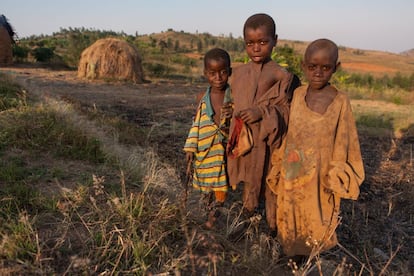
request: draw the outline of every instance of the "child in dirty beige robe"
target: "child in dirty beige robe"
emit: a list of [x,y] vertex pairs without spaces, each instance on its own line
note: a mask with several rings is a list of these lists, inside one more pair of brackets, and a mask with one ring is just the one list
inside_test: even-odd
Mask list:
[[282,138],[286,132],[289,113],[289,105],[292,92],[300,83],[297,77],[272,60],[271,55],[277,41],[276,29],[274,20],[268,14],[254,14],[245,21],[243,32],[246,50],[251,62],[235,67],[231,82],[234,105],[234,111],[229,134],[232,138],[237,128],[236,123],[241,120],[251,132],[252,146],[249,151],[234,158],[230,149],[228,161],[228,172],[231,186],[235,189],[239,184],[243,182],[243,207],[247,216],[252,216],[257,213],[260,199],[265,198],[266,217],[271,233],[276,231],[275,215],[276,203],[274,196],[270,190],[266,190],[266,177],[270,163],[270,155],[273,149],[280,146]]
[[300,87],[295,90],[292,102],[287,134],[278,152],[274,152],[272,158],[272,168],[267,178],[267,183],[277,196],[277,217],[278,238],[283,248],[284,253],[289,256],[310,256],[334,247],[338,243],[335,230],[339,222],[340,202],[342,198],[357,200],[359,193],[359,187],[364,179],[364,171],[357,131],[348,96],[343,92],[339,91],[329,83],[331,77],[340,64],[338,60],[338,46],[328,39],[320,39],[311,43],[306,50],[302,65],[308,84]]

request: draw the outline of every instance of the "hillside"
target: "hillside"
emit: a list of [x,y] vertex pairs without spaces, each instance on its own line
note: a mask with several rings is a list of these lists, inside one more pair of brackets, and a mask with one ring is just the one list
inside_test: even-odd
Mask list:
[[[340,45],[340,58],[342,69],[350,73],[372,74],[374,76],[378,77],[387,74],[391,76],[398,72],[404,75],[411,75],[414,71],[414,50],[409,51],[401,54],[396,54],[387,52],[370,50],[365,50],[354,48],[344,47]],[[305,49],[309,42],[284,40],[283,40],[279,40],[278,46],[281,46],[286,44],[294,49],[297,53],[301,55],[304,53]]]
[[[0,115],[0,211],[0,258],[0,275],[288,275],[411,275],[414,271],[414,227],[412,218],[414,187],[413,147],[414,135],[414,92],[395,88],[385,93],[381,88],[361,91],[351,91],[353,108],[357,124],[366,175],[357,201],[341,200],[342,221],[337,229],[340,245],[326,253],[317,252],[304,264],[294,264],[282,253],[280,243],[266,232],[265,219],[258,216],[253,220],[243,220],[241,216],[242,189],[232,190],[213,231],[205,227],[206,209],[200,193],[187,187],[186,158],[182,148],[196,108],[195,96],[205,88],[205,82],[196,82],[202,71],[202,57],[207,48],[222,47],[230,50],[235,66],[243,60],[244,55],[242,39],[169,31],[155,34],[123,37],[139,49],[149,82],[138,84],[111,82],[107,80],[88,81],[77,78],[75,68],[56,68],[53,63],[27,62],[0,69],[0,95],[5,94]],[[343,66],[350,72],[389,74],[399,72],[413,76],[412,56],[340,47]],[[97,39],[90,34],[70,32],[26,41],[29,47],[48,47],[66,62],[67,53],[79,51]],[[296,56],[288,61],[301,56],[308,42],[279,40],[278,57],[291,54],[290,48]],[[99,34],[100,38],[116,34]]]
[[403,55],[410,56],[414,56],[414,48],[409,50],[408,50],[401,53]]
[[[220,47],[230,52],[234,67],[247,59],[244,49],[244,43],[241,37],[236,38],[231,36],[214,36],[208,33],[194,33],[178,32],[171,29],[158,33],[130,36],[123,33],[117,33],[105,31],[81,29],[62,30],[50,36],[33,37],[21,40],[19,45],[33,50],[40,46],[53,49],[56,58],[51,62],[59,62],[76,69],[81,52],[98,39],[111,36],[125,39],[132,44],[136,46],[142,55],[144,70],[149,78],[173,78],[197,80],[202,74],[202,56],[209,48]],[[340,46],[340,58],[343,70],[348,73],[369,74],[375,77],[381,77],[385,75],[392,76],[398,73],[409,77],[414,71],[414,50],[408,51],[401,54],[352,48]],[[292,60],[299,60],[309,42],[305,41],[279,39],[276,51],[280,56],[295,55]],[[284,51],[286,47],[293,49],[293,53]],[[288,64],[295,67],[299,70],[298,64]]]
[[[381,51],[368,50],[346,47],[339,45],[340,49],[340,58],[342,66],[342,69],[350,73],[372,74],[373,76],[392,75],[398,72],[404,75],[411,75],[414,71],[414,49],[398,54]],[[192,53],[197,54],[197,51],[194,51],[194,41],[200,40],[205,40],[206,36],[217,42],[224,41],[231,39],[239,41],[242,45],[242,39],[240,38],[217,37],[206,34],[194,34],[182,33],[171,31],[157,33],[142,36],[142,38],[147,38],[151,37],[157,39],[158,41],[179,40],[181,45],[185,46],[192,50]],[[309,42],[310,41],[303,41],[279,39],[276,49],[285,46],[292,47],[297,55],[302,56]],[[243,54],[229,50],[236,58]],[[203,53],[198,53],[197,58],[201,58]]]

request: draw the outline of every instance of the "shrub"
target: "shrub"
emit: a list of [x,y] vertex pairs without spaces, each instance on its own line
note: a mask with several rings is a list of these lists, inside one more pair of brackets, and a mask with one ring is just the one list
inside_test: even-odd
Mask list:
[[50,48],[40,47],[33,50],[32,53],[36,60],[36,61],[41,62],[47,62],[51,60],[53,58],[54,54],[54,50]]
[[26,60],[30,51],[30,49],[26,47],[22,46],[14,45],[12,51],[13,49],[13,56],[16,60],[16,61],[20,62]]
[[171,70],[171,68],[166,65],[159,63],[144,63],[143,66],[146,70],[144,71],[150,72],[148,73],[152,76],[159,77],[165,76],[169,74]]

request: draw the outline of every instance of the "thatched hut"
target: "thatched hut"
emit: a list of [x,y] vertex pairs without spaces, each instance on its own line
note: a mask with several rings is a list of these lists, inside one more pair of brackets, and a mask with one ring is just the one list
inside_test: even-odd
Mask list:
[[15,43],[14,38],[15,33],[14,33],[13,29],[4,15],[0,15],[0,66],[3,65],[9,65],[13,63],[13,58],[12,45]]
[[126,81],[131,81],[135,83],[143,83],[143,73],[140,55],[135,47],[123,40],[112,38],[107,38],[105,39],[100,39],[82,52],[78,68],[78,77],[82,78],[97,79],[119,80]]

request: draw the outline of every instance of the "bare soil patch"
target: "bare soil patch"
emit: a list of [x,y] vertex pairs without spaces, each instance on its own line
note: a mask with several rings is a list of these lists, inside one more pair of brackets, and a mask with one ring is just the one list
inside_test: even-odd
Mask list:
[[382,73],[386,74],[395,73],[398,71],[397,69],[384,66],[380,65],[376,65],[372,64],[363,63],[347,62],[349,63],[343,62],[345,63],[341,63],[342,68],[346,70],[359,72],[366,73]]

